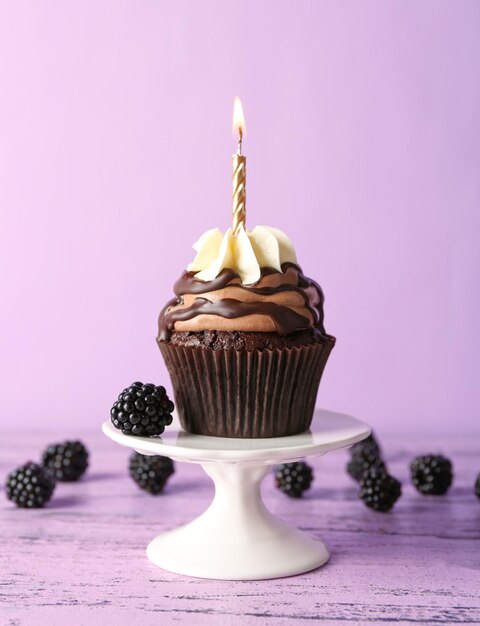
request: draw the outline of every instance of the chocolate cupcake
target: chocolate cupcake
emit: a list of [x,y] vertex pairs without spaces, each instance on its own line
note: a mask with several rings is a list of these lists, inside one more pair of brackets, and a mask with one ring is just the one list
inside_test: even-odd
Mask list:
[[174,286],[175,296],[160,313],[158,342],[172,381],[177,410],[183,429],[193,433],[214,436],[245,438],[258,438],[287,436],[306,431],[310,427],[320,380],[328,357],[335,343],[335,338],[325,333],[323,319],[323,293],[318,284],[305,276],[297,262],[292,244],[284,232],[265,226],[248,231],[242,225],[234,235],[230,229],[224,235],[217,229],[207,231],[195,245],[198,255]]

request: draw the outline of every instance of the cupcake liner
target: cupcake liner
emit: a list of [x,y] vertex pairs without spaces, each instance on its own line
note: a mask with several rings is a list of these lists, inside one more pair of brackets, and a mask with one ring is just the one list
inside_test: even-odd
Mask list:
[[286,436],[300,433],[309,429],[312,420],[319,383],[329,355],[335,343],[335,338],[328,336],[321,342],[302,346],[249,351],[243,350],[215,350],[208,348],[180,346],[164,342],[158,342],[172,381],[177,411],[183,428],[192,433],[211,436],[245,438],[262,438]]

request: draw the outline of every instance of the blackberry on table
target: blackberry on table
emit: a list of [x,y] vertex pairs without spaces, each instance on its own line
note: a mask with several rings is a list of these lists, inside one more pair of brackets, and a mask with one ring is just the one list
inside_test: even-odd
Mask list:
[[410,467],[411,478],[414,485],[419,492],[425,495],[442,495],[447,492],[453,480],[452,465],[449,459],[441,455],[426,455],[417,457],[411,462]]
[[6,492],[7,498],[15,503],[18,507],[25,508],[39,508],[44,506],[50,499],[53,493],[55,486],[55,480],[51,473],[42,466],[32,462],[28,462],[12,471],[7,477],[6,486]]
[[157,495],[162,492],[169,478],[174,472],[174,463],[170,458],[158,455],[152,456],[143,455],[135,451],[130,457],[129,468],[130,475],[140,488],[154,495]]
[[75,441],[66,441],[62,443],[52,444],[46,448],[42,456],[42,465],[47,468],[54,477],[60,481],[69,482],[78,480],[85,472],[88,466],[89,452],[81,441]]
[[296,462],[281,464],[275,468],[275,481],[276,487],[289,496],[297,498],[302,496],[303,492],[309,489],[313,479],[313,472],[311,467],[305,462],[300,461]]
[[352,456],[357,455],[360,451],[367,450],[379,457],[381,456],[381,450],[379,444],[372,431],[372,433],[368,437],[355,444],[350,448],[350,452]]
[[360,485],[360,497],[366,506],[380,512],[389,512],[401,495],[401,483],[396,479],[384,471],[374,468],[365,474],[362,479]]
[[368,447],[358,449],[353,455],[351,459],[347,464],[347,472],[355,481],[360,481],[368,470],[374,469],[386,472],[386,467],[384,462],[378,454],[372,449]]
[[160,435],[164,432],[165,427],[172,423],[172,413],[174,409],[174,403],[169,399],[164,387],[151,384],[144,384],[140,382],[134,382],[131,386],[123,390],[118,397],[111,410],[111,420],[114,426],[119,429],[125,434],[146,437]]

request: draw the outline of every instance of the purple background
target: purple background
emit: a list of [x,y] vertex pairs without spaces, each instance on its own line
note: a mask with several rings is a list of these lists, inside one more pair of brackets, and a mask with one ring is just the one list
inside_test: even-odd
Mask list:
[[171,285],[192,257],[191,245],[206,228],[229,226],[233,97],[239,93],[244,103],[248,132],[244,150],[248,157],[248,223],[275,225],[290,234],[305,272],[318,280],[326,291],[326,329],[339,338],[320,389],[319,404],[358,415],[377,427],[394,430],[478,428],[480,165],[480,2],[365,2],[250,1],[234,2],[37,2],[33,1],[0,3],[0,261],[2,270],[0,320],[1,368],[0,420],[18,427],[48,427],[69,434],[75,424],[98,428],[119,389],[136,379],[167,381],[155,339],[157,313],[171,294]]

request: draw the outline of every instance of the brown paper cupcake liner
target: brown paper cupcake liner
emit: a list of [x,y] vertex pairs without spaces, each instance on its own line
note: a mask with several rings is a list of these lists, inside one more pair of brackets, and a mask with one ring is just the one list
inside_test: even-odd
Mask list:
[[250,351],[242,350],[217,350],[174,345],[161,341],[159,345],[172,381],[177,411],[183,428],[192,433],[211,436],[245,438],[262,438],[286,436],[300,433],[309,429],[312,420],[319,383],[329,355],[335,343],[335,338],[328,336],[321,342],[302,346]]

